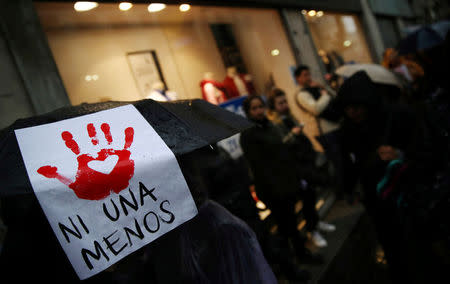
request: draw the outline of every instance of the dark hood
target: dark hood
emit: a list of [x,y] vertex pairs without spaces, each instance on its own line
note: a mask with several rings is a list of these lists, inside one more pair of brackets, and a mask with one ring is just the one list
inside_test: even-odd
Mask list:
[[377,86],[369,77],[365,71],[359,71],[347,79],[346,79],[341,87],[338,92],[337,98],[338,104],[342,109],[350,105],[362,105],[366,107],[370,110],[375,110],[381,108],[382,104],[382,96],[377,91]]

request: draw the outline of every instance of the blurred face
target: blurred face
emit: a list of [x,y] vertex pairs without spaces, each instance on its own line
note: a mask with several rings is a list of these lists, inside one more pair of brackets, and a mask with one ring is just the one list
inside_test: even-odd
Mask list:
[[249,113],[250,118],[255,120],[260,121],[264,119],[265,117],[265,107],[261,100],[257,99],[253,99],[251,102],[250,106]]
[[360,123],[366,120],[367,116],[367,110],[364,106],[358,105],[350,105],[345,108],[345,112],[346,116],[354,122],[356,123]]
[[303,70],[300,75],[296,78],[298,83],[303,86],[308,87],[310,86],[312,80],[311,75],[309,70]]
[[279,96],[275,98],[274,105],[275,111],[280,114],[286,115],[289,114],[290,111],[289,106],[287,101],[286,96]]

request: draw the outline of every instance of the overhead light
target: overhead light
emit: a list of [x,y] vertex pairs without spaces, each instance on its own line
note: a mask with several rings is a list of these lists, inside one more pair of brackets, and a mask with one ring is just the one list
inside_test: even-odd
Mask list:
[[310,17],[314,17],[316,15],[316,11],[314,10],[310,10],[308,13],[308,14]]
[[190,10],[191,6],[188,4],[182,4],[179,6],[179,10],[182,12],[186,12]]
[[344,41],[343,45],[346,47],[348,47],[353,43],[349,40],[345,40],[347,41]]
[[324,12],[322,11],[318,11],[316,15],[318,17],[322,17],[324,14]]
[[97,81],[99,78],[100,77],[96,74],[92,75],[86,75],[85,77],[85,81]]
[[129,2],[121,2],[119,5],[119,9],[122,11],[126,11],[132,8],[133,6],[133,4]]
[[82,12],[91,10],[97,7],[98,7],[98,3],[96,2],[83,1],[79,1],[74,4],[74,9],[79,12]]
[[166,8],[166,5],[161,3],[151,3],[148,7],[148,11],[151,12],[158,12]]
[[280,53],[281,52],[277,49],[273,49],[271,52],[271,55],[274,56],[278,56]]
[[305,14],[306,16],[307,12],[306,10],[302,10],[301,12],[304,16]]

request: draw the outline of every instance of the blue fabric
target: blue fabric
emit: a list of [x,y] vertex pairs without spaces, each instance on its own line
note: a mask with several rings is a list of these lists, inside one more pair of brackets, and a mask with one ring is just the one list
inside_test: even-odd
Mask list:
[[199,214],[193,219],[191,223],[184,227],[181,236],[182,243],[181,247],[183,251],[182,255],[184,271],[188,282],[197,283],[213,283],[217,284],[236,283],[252,283],[277,284],[276,278],[264,256],[255,234],[246,223],[233,215],[223,207],[214,201],[208,200],[199,208]]
[[400,165],[404,162],[403,161],[402,159],[395,159],[397,160],[392,160],[388,165],[386,169],[386,173],[382,179],[377,185],[376,189],[379,196],[382,192],[382,191],[390,180],[391,178],[393,169],[398,165]]

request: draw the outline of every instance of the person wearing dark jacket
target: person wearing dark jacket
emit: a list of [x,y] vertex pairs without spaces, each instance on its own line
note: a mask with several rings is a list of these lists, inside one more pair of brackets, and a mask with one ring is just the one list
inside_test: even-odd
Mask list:
[[380,243],[384,249],[387,261],[394,281],[409,282],[410,272],[408,254],[413,253],[408,250],[408,238],[404,237],[404,220],[399,217],[397,208],[403,206],[403,202],[410,188],[424,180],[428,174],[427,164],[428,158],[427,150],[429,146],[423,138],[423,126],[409,107],[392,104],[388,105],[383,103],[382,95],[376,91],[377,87],[363,70],[356,73],[344,82],[338,94],[339,105],[344,110],[344,119],[341,125],[340,136],[340,143],[345,163],[343,171],[347,186],[354,185],[359,181],[363,191],[363,202],[369,215],[373,221]]
[[299,258],[306,260],[321,261],[318,257],[305,248],[305,238],[301,236],[297,228],[297,220],[295,212],[296,197],[301,188],[301,182],[295,159],[289,149],[283,142],[279,130],[269,121],[265,115],[265,104],[261,97],[255,96],[246,99],[243,104],[244,110],[248,118],[256,124],[256,126],[243,132],[240,139],[241,144],[245,156],[248,161],[254,177],[255,188],[259,198],[270,208],[272,214],[278,225],[279,232],[286,238],[290,238],[293,242],[295,249]]
[[[450,211],[450,84],[446,71],[450,63],[450,55],[448,51],[450,47],[450,32],[447,32],[445,41],[440,45],[423,53],[431,55],[427,70],[432,72],[425,72],[424,80],[417,83],[417,88],[410,98],[409,103],[415,108],[419,118],[423,121],[426,129],[425,135],[431,147],[427,149],[430,157],[430,162],[426,163],[427,170],[431,177],[427,183],[408,187],[408,198],[404,201],[409,205],[402,209],[403,216],[407,214],[409,220],[406,234],[415,236],[411,245],[415,249],[415,253],[421,261],[417,267],[423,272],[421,278],[417,277],[417,283],[428,281],[429,282],[450,283],[450,277],[446,271],[450,264],[450,223],[448,219]],[[428,82],[435,82],[433,88],[429,89]]]
[[344,174],[346,178],[355,180],[360,178],[364,191],[366,203],[370,211],[376,198],[376,187],[386,174],[387,167],[394,161],[402,161],[409,166],[419,166],[419,161],[425,159],[426,154],[421,151],[424,145],[420,138],[422,128],[413,111],[405,106],[395,105],[385,105],[381,95],[375,91],[378,89],[363,70],[355,74],[345,81],[338,94],[339,105],[344,111],[344,117],[341,130],[341,145],[347,161],[347,170]]
[[244,157],[233,159],[226,150],[217,145],[215,146],[202,149],[196,157],[196,165],[200,171],[204,186],[208,189],[209,198],[226,208],[230,213],[244,221],[255,233],[264,254],[277,277],[283,276],[292,281],[308,279],[308,274],[304,271],[298,268],[294,261],[295,257],[292,253],[290,249],[279,235],[270,232],[268,227],[259,217],[255,201],[251,195],[250,189],[251,181],[248,166]]
[[[210,147],[204,147],[179,157],[178,162],[198,208],[198,215],[191,220],[176,228],[145,248],[145,264],[140,273],[144,275],[151,273],[155,279],[154,283],[205,283],[260,283],[275,284],[277,280],[263,253],[256,235],[249,225],[218,203],[212,200],[209,195],[212,190],[209,186],[214,185],[207,180],[204,162],[211,163],[216,155]],[[242,215],[241,210],[236,211]],[[246,202],[241,199],[240,203]]]
[[316,201],[315,186],[325,186],[331,184],[331,179],[325,169],[316,166],[316,153],[309,139],[303,133],[303,124],[301,124],[292,116],[286,97],[285,92],[280,89],[274,89],[268,99],[268,118],[278,129],[282,136],[282,140],[291,153],[295,158],[296,167],[300,176],[304,182],[305,188],[301,192],[300,197],[303,202],[303,206],[306,222],[306,230],[310,233],[312,242],[318,247],[323,247],[327,245],[327,242],[318,231],[332,232],[336,229],[334,225],[319,220],[318,214],[315,208]]
[[285,92],[280,89],[274,89],[271,93],[268,99],[268,108],[267,117],[278,129],[282,136],[282,141],[296,157],[298,167],[301,173],[301,177],[311,184],[324,186],[329,184],[331,182],[327,173],[323,171],[323,169],[316,166],[317,152],[315,151],[311,142],[303,132],[304,124],[297,121],[290,111]]

